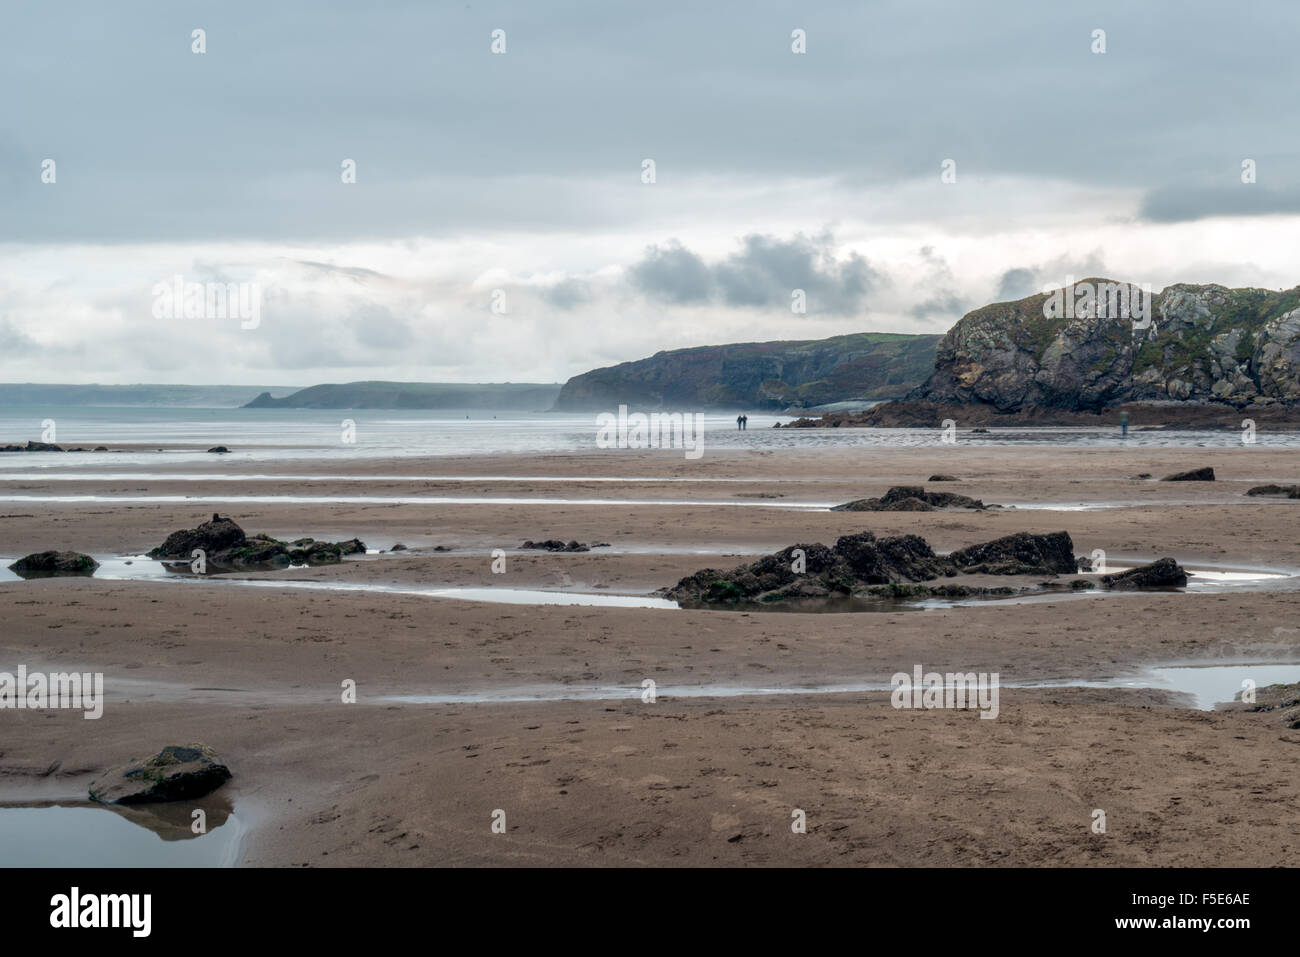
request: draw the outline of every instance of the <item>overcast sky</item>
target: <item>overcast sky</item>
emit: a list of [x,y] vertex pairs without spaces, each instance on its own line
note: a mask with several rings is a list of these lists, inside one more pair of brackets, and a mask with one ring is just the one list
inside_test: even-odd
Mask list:
[[[687,345],[820,337],[857,331],[944,332],[968,309],[1095,274],[1159,287],[1181,281],[1291,288],[1299,282],[1300,130],[1295,121],[1300,4],[1292,2],[878,2],[437,2],[6,2],[0,21],[0,381],[308,384],[371,378],[434,381],[558,381],[591,368]],[[262,304],[256,329],[229,318],[158,317],[154,287],[179,275],[185,282],[256,282]],[[791,312],[791,290],[806,291],[807,313]],[[806,31],[806,54],[792,53],[793,30]],[[356,162],[356,183],[342,183],[345,159]],[[493,30],[505,31],[505,53],[492,53]],[[205,30],[206,53],[193,53],[195,29]],[[644,160],[655,161],[655,182],[643,183]],[[955,161],[955,182],[942,181],[944,160]],[[1248,158],[1258,181],[1241,182]]]

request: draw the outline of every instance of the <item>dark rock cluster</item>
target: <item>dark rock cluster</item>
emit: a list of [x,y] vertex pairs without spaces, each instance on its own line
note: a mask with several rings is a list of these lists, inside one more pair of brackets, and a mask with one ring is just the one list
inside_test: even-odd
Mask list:
[[292,564],[320,565],[338,563],[344,555],[365,552],[365,545],[358,539],[335,543],[305,538],[284,542],[265,535],[248,536],[232,519],[214,513],[212,519],[193,529],[180,530],[169,535],[165,542],[147,554],[154,559],[191,561],[195,549],[202,549],[209,567],[215,570],[266,570],[286,567]]
[[1041,575],[1072,574],[1078,569],[1070,536],[1065,532],[1038,535],[1022,532],[939,557],[925,540],[912,534],[879,538],[869,531],[840,537],[832,549],[818,543],[791,546],[730,571],[703,569],[660,593],[671,600],[711,604],[750,601],[772,602],[785,599],[861,595],[901,597],[990,593],[990,589],[946,585],[906,587],[962,574]]
[[[980,510],[988,508],[982,501],[954,493],[930,492],[919,486],[896,486],[889,489],[883,497],[860,499],[832,507],[831,511],[931,511],[942,508],[966,508]],[[936,480],[953,480],[945,476]]]

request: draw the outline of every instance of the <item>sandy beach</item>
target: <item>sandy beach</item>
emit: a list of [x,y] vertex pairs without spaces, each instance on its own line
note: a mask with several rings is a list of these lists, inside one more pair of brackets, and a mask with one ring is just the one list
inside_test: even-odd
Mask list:
[[[235,774],[222,791],[252,825],[239,857],[247,865],[1290,865],[1300,816],[1300,735],[1271,712],[1197,710],[1190,696],[1143,680],[1158,665],[1300,662],[1300,554],[1293,500],[1246,497],[1252,485],[1295,482],[1295,451],[1260,446],[1169,448],[1011,446],[966,441],[951,447],[721,450],[692,463],[666,453],[517,455],[322,462],[225,460],[174,466],[142,451],[64,479],[32,473],[0,482],[0,555],[69,548],[102,557],[138,555],[217,512],[274,537],[361,538],[374,551],[338,565],[187,580],[68,578],[0,582],[2,662],[52,670],[103,671],[107,697],[103,718],[86,722],[78,712],[9,712],[0,751],[0,799],[77,799],[102,769],[173,743],[200,741],[218,750]],[[1189,568],[1253,569],[1277,578],[1174,593],[1093,593],[856,614],[801,614],[477,601],[419,593],[465,587],[643,597],[704,567],[727,569],[793,543],[825,543],[861,530],[922,536],[941,552],[1015,533],[1068,531],[1079,555],[1103,548],[1112,563],[1131,565],[1168,555]],[[976,711],[891,708],[888,677],[916,666],[1001,674],[998,718],[983,721]],[[979,512],[830,512],[828,506],[902,485],[925,484],[1007,507]],[[609,544],[578,554],[519,550],[526,538]],[[1207,464],[1218,481],[1172,484],[1147,478]],[[793,811],[806,813],[807,833],[791,832]],[[356,682],[357,703],[342,703],[343,682]],[[1092,832],[1094,810],[1105,810],[1106,833]],[[955,474],[960,482],[926,484],[932,473]],[[505,574],[493,573],[493,550],[504,550]],[[642,698],[646,678],[659,688],[653,703]],[[495,811],[504,811],[505,834],[491,829]]]

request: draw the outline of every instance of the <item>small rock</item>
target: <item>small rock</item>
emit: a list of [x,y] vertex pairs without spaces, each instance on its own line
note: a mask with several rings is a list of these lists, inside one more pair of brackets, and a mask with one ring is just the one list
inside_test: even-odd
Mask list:
[[1215,474],[1213,468],[1209,467],[1205,467],[1197,469],[1173,474],[1163,477],[1160,481],[1215,481]]
[[945,474],[934,474],[929,477],[927,481],[934,482],[948,482],[961,481],[957,477]]
[[1187,585],[1188,577],[1184,569],[1172,558],[1166,557],[1149,564],[1133,568],[1121,573],[1103,576],[1101,580],[1103,587],[1117,589],[1134,589],[1180,587]]
[[90,575],[100,566],[91,556],[71,551],[51,551],[30,554],[10,564],[9,569],[20,575]]
[[218,446],[207,449],[208,453],[221,454],[227,454],[231,451],[225,446]]
[[201,744],[167,746],[151,758],[135,760],[107,771],[89,787],[91,801],[104,804],[125,804],[192,799],[204,796],[219,787],[233,775],[211,748]]

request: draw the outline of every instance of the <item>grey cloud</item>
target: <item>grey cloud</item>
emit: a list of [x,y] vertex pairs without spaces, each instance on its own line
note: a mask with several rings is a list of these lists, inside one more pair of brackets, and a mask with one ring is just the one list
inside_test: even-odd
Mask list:
[[1079,280],[1090,277],[1108,277],[1108,270],[1100,251],[1095,250],[1085,256],[1079,257],[1061,257],[1042,264],[1012,268],[1004,272],[1000,278],[993,301],[1002,302],[1015,301],[1041,292],[1046,288],[1055,288],[1063,286],[1069,276]]
[[567,278],[557,283],[542,288],[539,292],[540,297],[551,306],[563,310],[570,310],[590,302],[593,298],[593,292],[589,284],[581,279]]
[[793,290],[800,289],[806,293],[808,313],[847,315],[862,311],[867,295],[880,278],[861,255],[852,252],[841,261],[834,256],[832,238],[828,235],[811,238],[799,235],[787,240],[761,235],[748,235],[741,242],[742,248],[714,265],[674,240],[664,246],[650,246],[642,260],[628,270],[633,285],[651,299],[677,304],[700,304],[713,301],[734,307],[766,307],[789,309]]
[[1270,189],[1257,183],[1249,184],[1240,183],[1230,186],[1202,187],[1164,187],[1146,192],[1141,204],[1140,216],[1148,221],[1162,223],[1183,222],[1218,216],[1253,216],[1300,213],[1300,188]]
[[[937,176],[939,160],[952,156],[966,176],[1004,176],[1153,190],[1151,216],[1187,215],[1159,190],[1203,171],[1210,149],[1246,154],[1263,140],[1277,157],[1300,154],[1300,128],[1286,122],[1300,70],[1292,45],[1300,26],[1300,5],[1281,0],[1252,2],[1249,16],[1228,16],[1211,4],[1097,0],[1084,21],[1067,5],[1008,0],[994,14],[964,0],[936,0],[928,4],[830,2],[805,11],[780,0],[666,1],[650,5],[512,0],[490,4],[392,3],[367,14],[342,0],[231,1],[202,8],[208,53],[190,53],[190,25],[164,0],[105,7],[100,0],[71,0],[58,4],[9,4],[0,38],[0,87],[27,92],[7,103],[0,144],[0,238],[33,242],[197,238],[321,239],[442,234],[465,228],[540,230],[562,221],[597,223],[611,216],[609,203],[588,201],[593,183],[628,184],[616,219],[626,222],[644,190],[637,179],[643,157],[657,159],[660,192],[692,176],[853,179],[881,188]],[[808,54],[791,54],[788,35],[796,23],[808,30]],[[38,164],[48,156],[60,163],[57,186],[41,184]],[[1088,52],[1094,24],[1107,28],[1108,53]],[[489,53],[490,30],[507,28],[508,54]],[[356,185],[340,184],[340,162],[349,157],[359,164]],[[521,176],[530,184],[502,202],[502,185]],[[1244,211],[1270,211],[1259,196]],[[1294,183],[1295,166],[1273,174]]]
[[632,283],[650,298],[674,304],[702,303],[708,301],[713,291],[713,277],[710,269],[698,255],[685,248],[675,239],[662,246],[650,246],[641,261],[630,268],[629,273]]

